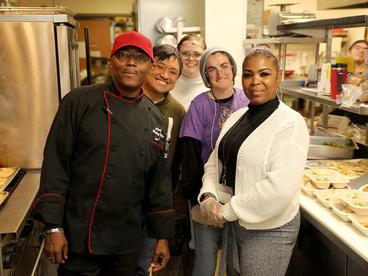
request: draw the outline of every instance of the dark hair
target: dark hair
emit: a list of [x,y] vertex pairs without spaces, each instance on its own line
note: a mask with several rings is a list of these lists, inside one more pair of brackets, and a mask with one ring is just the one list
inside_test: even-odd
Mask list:
[[365,40],[358,40],[354,42],[353,42],[349,48],[349,51],[351,51],[354,46],[359,43],[365,43],[368,48],[368,42]]
[[182,37],[177,46],[178,51],[180,51],[181,48],[183,43],[186,41],[192,40],[197,41],[201,43],[204,50],[208,49],[207,48],[207,46],[203,38],[195,34],[191,33],[192,34],[188,34],[183,37]]
[[153,56],[159,60],[161,61],[169,59],[172,57],[174,57],[177,61],[178,59],[179,67],[179,75],[181,74],[183,66],[183,63],[179,53],[177,49],[174,47],[168,44],[161,44],[163,45],[154,46],[153,49]]

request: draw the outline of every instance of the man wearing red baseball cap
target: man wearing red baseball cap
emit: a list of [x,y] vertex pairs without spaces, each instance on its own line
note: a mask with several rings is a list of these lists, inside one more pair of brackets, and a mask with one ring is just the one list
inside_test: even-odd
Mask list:
[[140,237],[142,213],[145,218],[148,234],[157,239],[153,254],[153,271],[161,270],[169,260],[168,239],[174,235],[174,212],[172,206],[171,177],[166,158],[166,134],[162,115],[152,102],[143,96],[142,85],[151,66],[153,54],[151,41],[142,34],[135,32],[127,32],[116,37],[111,54],[110,67],[112,83],[80,87],[71,91],[62,100],[49,133],[45,147],[39,196],[35,204],[34,217],[45,224],[45,254],[52,263],[59,264],[58,275],[135,275],[136,264],[141,242]]

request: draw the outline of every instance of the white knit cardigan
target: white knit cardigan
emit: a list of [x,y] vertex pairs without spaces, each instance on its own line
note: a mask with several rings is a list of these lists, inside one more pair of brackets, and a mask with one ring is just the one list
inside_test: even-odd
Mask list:
[[[240,147],[237,157],[234,195],[229,202],[223,206],[224,218],[230,222],[238,220],[240,224],[247,229],[270,229],[279,227],[291,221],[299,211],[299,192],[309,144],[309,136],[306,124],[301,115],[280,101],[278,108],[256,129],[250,134]],[[230,116],[226,122],[217,141],[216,146],[205,166],[205,172],[203,178],[203,185],[198,198],[199,199],[203,193],[208,192],[214,194],[218,199],[217,185],[223,166],[218,158],[218,148],[220,141],[224,135],[240,118],[249,108],[242,108]]]

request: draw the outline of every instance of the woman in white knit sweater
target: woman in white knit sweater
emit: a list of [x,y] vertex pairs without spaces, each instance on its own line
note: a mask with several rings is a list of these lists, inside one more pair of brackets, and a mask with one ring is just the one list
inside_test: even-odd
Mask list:
[[285,275],[297,237],[300,225],[299,200],[299,191],[308,150],[309,136],[306,125],[301,115],[277,99],[276,93],[281,77],[277,58],[266,46],[260,46],[250,50],[244,60],[242,79],[243,88],[250,101],[249,106],[234,113],[226,122],[221,132],[215,147],[206,165],[202,188],[198,198],[209,224],[220,225],[224,223],[227,230],[223,245],[227,263],[227,275]]

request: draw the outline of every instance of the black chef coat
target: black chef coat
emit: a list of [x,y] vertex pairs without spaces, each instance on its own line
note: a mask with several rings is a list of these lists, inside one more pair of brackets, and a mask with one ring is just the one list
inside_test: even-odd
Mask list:
[[146,215],[146,219],[149,235],[156,238],[168,238],[174,235],[174,212],[172,206],[172,198],[170,170],[164,157],[166,135],[162,116],[156,107],[144,96],[135,101],[131,101],[119,96],[112,84],[78,87],[63,98],[49,133],[44,152],[44,159],[42,167],[40,194],[36,202],[35,217],[47,224],[63,225],[69,244],[69,250],[77,253],[88,252],[98,255],[122,254],[140,249],[140,223],[142,212]]

